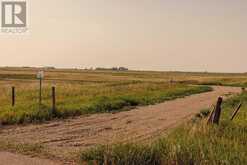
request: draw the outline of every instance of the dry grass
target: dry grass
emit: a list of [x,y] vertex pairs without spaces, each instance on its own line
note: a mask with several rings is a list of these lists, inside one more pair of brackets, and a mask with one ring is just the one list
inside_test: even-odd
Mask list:
[[[184,80],[185,77],[189,78],[185,73],[153,72],[141,72],[133,71],[123,72],[103,71],[105,72],[97,71],[69,70],[47,70],[45,73],[45,79],[43,84],[42,97],[43,99],[41,109],[38,105],[39,87],[39,82],[35,78],[35,74],[37,73],[37,69],[22,69],[18,70],[14,68],[2,68],[0,71],[0,101],[1,103],[0,120],[2,124],[9,124],[35,122],[50,120],[54,118],[66,118],[66,117],[92,113],[113,112],[123,110],[127,110],[136,106],[153,104],[172,99],[185,96],[196,93],[204,92],[210,90],[210,88],[203,86],[191,86],[186,84],[187,80],[182,83],[170,83],[171,77],[175,77],[178,79]],[[51,108],[51,87],[56,85],[57,97],[56,113],[52,113]],[[16,86],[16,103],[15,107],[11,107],[11,86]]]

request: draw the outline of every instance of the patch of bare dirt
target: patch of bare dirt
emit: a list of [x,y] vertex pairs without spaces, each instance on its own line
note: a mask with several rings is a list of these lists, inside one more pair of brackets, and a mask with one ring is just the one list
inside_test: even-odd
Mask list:
[[107,113],[105,114],[97,114],[85,117],[86,116],[76,117],[78,118],[59,121],[52,121],[48,123],[36,125],[33,124],[25,126],[8,126],[1,128],[0,134],[0,138],[19,143],[43,144],[48,147],[49,151],[50,152],[61,156],[61,158],[71,152],[75,152],[86,149],[90,147],[93,147],[99,144],[111,144],[116,142],[137,141],[141,141],[161,134],[190,118],[202,109],[211,107],[216,101],[218,96],[225,96],[229,94],[235,94],[241,92],[241,88],[231,87],[222,87],[218,86],[214,87],[214,91],[205,93],[197,94],[183,98],[165,102],[160,104],[144,107],[140,107],[136,109],[129,111],[112,114]]
[[49,160],[36,158],[31,158],[27,156],[16,154],[11,153],[7,152],[0,152],[0,164],[3,165],[59,165],[59,164]]

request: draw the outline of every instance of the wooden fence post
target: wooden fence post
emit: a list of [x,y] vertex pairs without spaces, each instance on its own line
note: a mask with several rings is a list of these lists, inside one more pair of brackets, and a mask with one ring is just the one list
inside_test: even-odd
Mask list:
[[39,84],[39,109],[41,109],[42,99],[42,80],[40,77]]
[[15,88],[16,87],[12,86],[12,106],[15,106]]
[[213,123],[212,122],[213,117],[215,110],[215,106],[213,104],[213,108],[209,115],[209,116],[207,120],[207,124]]
[[52,88],[52,114],[54,114],[56,110],[56,91],[54,85]]
[[242,105],[242,103],[240,103],[237,108],[234,112],[231,118],[231,120],[233,120],[237,114],[240,109]]
[[222,97],[219,97],[217,101],[217,104],[216,105],[214,114],[213,119],[213,123],[215,124],[219,124],[220,117],[221,113],[221,106],[223,99]]

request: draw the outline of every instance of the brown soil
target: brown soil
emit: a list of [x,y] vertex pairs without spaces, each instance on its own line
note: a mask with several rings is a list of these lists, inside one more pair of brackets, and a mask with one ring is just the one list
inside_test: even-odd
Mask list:
[[[59,155],[61,159],[70,154],[67,153],[75,152],[82,150],[101,144],[111,144],[116,142],[137,141],[142,141],[159,135],[169,129],[173,128],[184,121],[190,118],[204,108],[209,108],[215,103],[218,96],[225,96],[229,94],[235,94],[241,92],[240,88],[232,87],[213,87],[214,91],[205,93],[197,94],[183,98],[165,102],[160,104],[144,107],[140,107],[136,109],[129,111],[112,114],[97,114],[89,116],[83,116],[72,119],[57,121],[52,121],[47,123],[36,125],[33,124],[25,126],[6,126],[0,129],[0,138],[19,143],[43,144],[48,147],[49,152],[55,155]],[[0,161],[2,157],[0,152]]]
[[27,156],[16,154],[11,153],[7,152],[0,152],[0,164],[3,165],[57,165],[59,164],[52,161],[44,159],[36,158],[31,158]]

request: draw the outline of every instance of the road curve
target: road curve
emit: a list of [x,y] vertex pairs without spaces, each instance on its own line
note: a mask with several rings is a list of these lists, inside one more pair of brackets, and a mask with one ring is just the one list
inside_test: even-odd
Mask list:
[[[0,134],[0,138],[19,143],[40,143],[48,147],[50,152],[57,155],[66,156],[68,153],[95,146],[99,144],[111,144],[116,142],[139,141],[158,135],[190,118],[204,108],[208,108],[214,104],[218,96],[225,96],[229,94],[241,93],[241,89],[236,87],[232,87],[214,86],[214,91],[194,95],[165,102],[160,104],[142,107],[129,111],[112,114],[107,113],[105,114],[98,114],[87,116],[83,116],[72,119],[57,121],[52,121],[44,124],[36,125],[33,124],[25,126],[7,126],[1,129]],[[0,160],[1,158],[1,152],[0,154]]]

